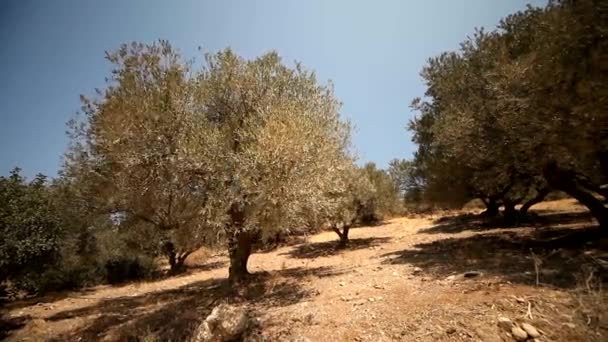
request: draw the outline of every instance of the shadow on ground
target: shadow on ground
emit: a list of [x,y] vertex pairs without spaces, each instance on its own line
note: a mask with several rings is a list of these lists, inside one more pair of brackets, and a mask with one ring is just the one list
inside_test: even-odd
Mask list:
[[186,267],[185,273],[188,274],[201,272],[205,271],[209,271],[225,267],[227,267],[228,263],[227,261],[223,260],[221,261],[215,261],[202,264],[188,265]]
[[449,238],[415,245],[414,248],[382,255],[387,259],[383,263],[396,264],[410,264],[421,268],[425,274],[442,279],[450,275],[471,271],[480,271],[489,276],[499,276],[511,282],[531,285],[536,283],[535,256],[539,258],[539,280],[542,284],[563,288],[575,287],[581,280],[582,273],[594,272],[596,276],[604,276],[603,281],[608,281],[606,265],[598,256],[608,261],[608,242],[605,234],[596,225],[582,228],[572,229],[545,228],[532,234],[523,234],[518,231],[507,231],[496,233],[480,234],[462,238]]
[[14,317],[6,317],[0,314],[0,340],[3,340],[8,337],[13,330],[19,329],[23,327],[31,320],[31,316],[27,315],[28,316]]
[[228,285],[227,280],[214,278],[189,284],[178,288],[139,295],[128,296],[103,300],[95,305],[57,313],[46,320],[55,322],[76,318],[84,318],[89,322],[63,335],[54,337],[51,341],[70,341],[74,340],[91,341],[107,338],[111,340],[130,341],[138,341],[142,335],[150,334],[162,341],[189,341],[195,329],[218,303],[246,303],[256,310],[264,310],[268,308],[294,304],[317,294],[314,290],[304,287],[302,279],[306,277],[325,277],[344,273],[344,271],[335,270],[330,267],[308,268],[301,267],[266,273],[253,274],[247,284],[235,290]]
[[420,230],[420,233],[432,234],[435,233],[459,233],[465,231],[481,231],[498,228],[518,227],[522,228],[531,227],[541,227],[549,225],[564,224],[581,224],[588,225],[594,221],[592,216],[588,211],[574,212],[566,212],[544,211],[539,210],[530,213],[528,216],[520,216],[509,222],[504,219],[502,215],[494,217],[488,217],[482,214],[473,214],[469,213],[439,218],[433,222],[435,225],[426,229]]
[[43,295],[39,296],[33,296],[29,298],[6,303],[0,303],[0,308],[8,311],[12,311],[31,306],[36,305],[47,303],[53,303],[65,299],[69,297],[85,296],[95,292],[95,288],[81,288],[83,289],[69,290],[59,291],[53,292],[49,292]]
[[344,252],[378,246],[382,244],[390,241],[390,237],[372,237],[368,238],[358,238],[350,239],[348,245],[345,247],[340,247],[338,239],[330,241],[307,243],[296,246],[287,252],[278,255],[285,255],[292,258],[299,258],[303,259],[325,257],[335,255]]

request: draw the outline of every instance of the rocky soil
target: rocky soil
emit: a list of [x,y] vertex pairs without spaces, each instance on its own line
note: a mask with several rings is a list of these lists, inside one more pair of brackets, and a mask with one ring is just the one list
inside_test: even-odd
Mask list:
[[[599,237],[594,222],[584,210],[569,200],[542,203],[534,208],[536,219],[523,221],[514,227],[501,227],[500,222],[488,222],[477,216],[475,211],[446,213],[438,215],[392,219],[378,226],[353,228],[348,249],[337,249],[337,236],[331,231],[308,237],[304,243],[252,255],[249,269],[256,274],[248,285],[235,290],[226,286],[227,260],[224,256],[192,258],[188,275],[121,286],[101,286],[77,292],[64,293],[11,304],[6,309],[6,314],[25,324],[9,336],[10,341],[162,341],[221,340],[240,333],[239,338],[250,341],[602,341],[608,340],[608,298],[600,286],[608,280],[608,246],[605,239]],[[246,313],[246,322],[221,313],[232,307]],[[243,331],[229,330],[230,319]]]

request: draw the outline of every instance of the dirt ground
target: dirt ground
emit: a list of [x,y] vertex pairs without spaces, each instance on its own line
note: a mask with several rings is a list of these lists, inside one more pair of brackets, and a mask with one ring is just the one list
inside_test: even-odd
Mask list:
[[227,259],[223,256],[191,258],[189,274],[156,281],[118,286],[101,286],[77,292],[63,293],[8,305],[7,315],[26,324],[10,335],[8,341],[180,341],[188,339],[196,325],[220,302],[237,302],[249,306],[258,318],[259,326],[249,337],[254,340],[286,341],[513,341],[512,337],[497,326],[498,317],[507,317],[517,322],[529,322],[543,334],[537,341],[608,341],[608,297],[600,288],[608,279],[608,247],[587,212],[570,200],[541,203],[533,208],[536,218],[505,229],[500,222],[485,222],[474,212],[453,212],[440,215],[392,219],[377,226],[352,228],[350,247],[337,250],[335,232],[325,232],[309,237],[302,243],[252,255],[249,270],[257,274],[248,286],[236,291],[226,286]]

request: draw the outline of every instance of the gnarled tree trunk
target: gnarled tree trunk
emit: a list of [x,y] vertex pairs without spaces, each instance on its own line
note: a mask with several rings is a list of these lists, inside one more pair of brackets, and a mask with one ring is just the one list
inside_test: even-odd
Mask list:
[[178,252],[172,242],[166,242],[163,248],[163,252],[168,258],[169,263],[170,267],[169,273],[174,274],[182,272],[184,269],[184,265],[186,258],[194,251],[189,251],[181,253]]
[[520,209],[520,213],[523,215],[527,215],[529,209],[534,205],[543,201],[545,197],[549,194],[550,190],[549,188],[542,188],[537,190],[537,194],[535,197],[524,203]]
[[482,198],[482,200],[486,206],[486,210],[481,214],[485,216],[493,217],[497,216],[499,213],[499,206],[498,202],[495,198],[491,197],[486,199]]
[[514,220],[517,213],[515,206],[520,202],[519,200],[515,200],[515,201],[507,199],[503,199],[504,210],[503,215],[506,221],[510,221]]
[[341,233],[340,229],[336,226],[338,225],[332,225],[332,230],[338,234],[339,238],[339,248],[343,248],[347,246],[349,241],[348,236],[350,225],[346,224],[344,224],[342,231]]
[[227,230],[232,233],[228,239],[228,249],[230,262],[229,273],[229,281],[233,284],[237,284],[243,281],[249,274],[247,267],[248,259],[251,254],[253,237],[250,232],[244,230],[245,215],[243,203],[235,202],[232,205],[229,211],[230,219],[229,226]]
[[239,283],[251,274],[248,272],[247,265],[252,249],[252,237],[250,233],[241,231],[236,233],[228,242],[230,263],[229,272],[229,281],[234,284]]
[[581,183],[577,181],[577,172],[570,170],[565,170],[561,169],[554,163],[549,163],[543,171],[545,177],[547,181],[552,187],[563,191],[576,199],[582,204],[586,206],[597,220],[602,228],[608,228],[608,210],[602,202],[594,196],[593,191],[584,187]]

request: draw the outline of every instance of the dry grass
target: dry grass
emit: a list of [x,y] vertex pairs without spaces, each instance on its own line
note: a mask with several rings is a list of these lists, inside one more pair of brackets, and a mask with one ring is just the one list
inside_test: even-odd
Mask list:
[[[260,328],[252,333],[252,340],[282,341],[304,336],[313,341],[509,341],[508,337],[495,326],[499,316],[532,323],[544,333],[541,341],[605,341],[608,336],[606,294],[601,288],[607,278],[601,263],[607,259],[605,240],[598,238],[594,223],[582,209],[568,200],[542,203],[533,209],[539,216],[536,220],[513,227],[501,228],[483,221],[469,212],[453,212],[430,216],[392,219],[379,226],[355,228],[351,231],[352,245],[346,249],[336,249],[337,237],[333,232],[325,232],[312,236],[304,243],[252,255],[249,269],[257,274],[248,285],[235,291],[226,286],[227,266],[225,256],[208,256],[204,251],[190,260],[191,272],[178,277],[114,287],[106,286],[39,299],[37,303],[13,303],[7,308],[9,317],[27,317],[29,321],[24,328],[13,332],[9,340],[50,340],[151,341],[185,341],[193,329],[218,302],[247,302],[260,320]],[[470,279],[456,276],[470,270],[483,272],[481,276]]]

